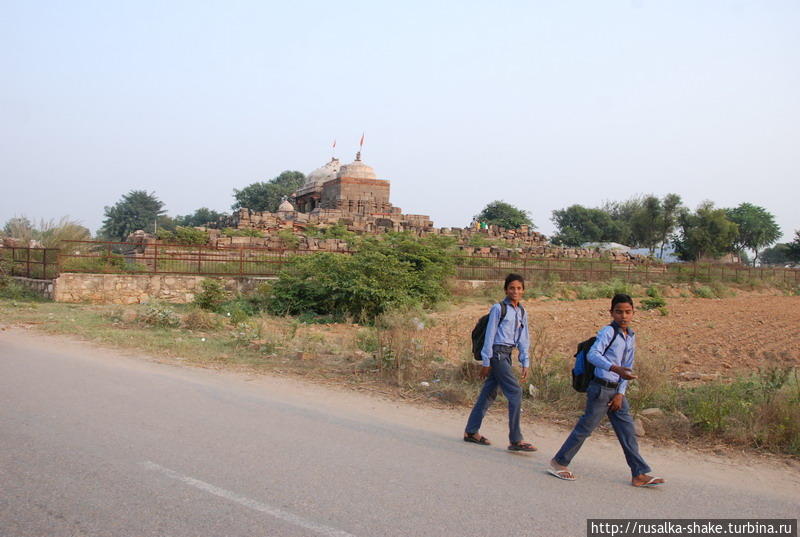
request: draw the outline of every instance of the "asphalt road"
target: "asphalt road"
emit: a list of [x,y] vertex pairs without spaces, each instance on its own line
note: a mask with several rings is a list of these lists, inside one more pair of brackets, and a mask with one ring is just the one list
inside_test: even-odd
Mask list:
[[33,536],[343,536],[585,536],[586,518],[789,518],[800,514],[800,470],[779,462],[731,460],[645,444],[643,453],[657,472],[669,481],[663,489],[633,489],[621,453],[612,437],[592,437],[572,465],[580,480],[564,483],[544,473],[545,464],[567,432],[544,424],[525,426],[526,437],[540,445],[540,452],[530,455],[510,454],[504,448],[503,406],[496,408],[483,432],[496,442],[487,448],[461,442],[465,411],[417,407],[361,394],[272,377],[257,377],[161,364],[149,359],[24,330],[0,331],[0,536]]

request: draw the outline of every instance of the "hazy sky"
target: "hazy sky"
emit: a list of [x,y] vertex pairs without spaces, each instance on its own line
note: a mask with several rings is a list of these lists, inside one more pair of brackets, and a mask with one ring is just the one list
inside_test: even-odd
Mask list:
[[677,192],[692,209],[707,198],[726,208],[746,201],[768,208],[776,217],[787,241],[800,226],[797,206],[800,190],[800,1],[619,0],[492,2],[404,2],[132,1],[0,1],[0,224],[15,215],[50,219],[70,214],[95,231],[103,220],[103,209],[134,188],[155,192],[172,215],[189,213],[202,206],[229,211],[233,190],[293,168],[308,173],[331,158],[331,141],[337,140],[336,154],[346,163],[353,159],[362,132],[367,132],[363,160],[392,183],[392,202],[408,213],[431,215],[437,226],[465,226],[486,203],[499,198],[530,211],[541,232],[552,233],[551,211],[576,203],[591,206],[640,194]]

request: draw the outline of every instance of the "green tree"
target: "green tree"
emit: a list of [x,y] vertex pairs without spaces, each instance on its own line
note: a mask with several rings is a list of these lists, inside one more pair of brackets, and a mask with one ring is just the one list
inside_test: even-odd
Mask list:
[[254,211],[276,212],[283,197],[287,197],[303,185],[305,178],[304,174],[298,171],[285,171],[273,179],[267,182],[256,182],[240,190],[234,188],[234,197],[236,201],[232,206],[233,211],[242,208],[247,208]]
[[718,258],[735,250],[735,244],[738,234],[738,227],[735,223],[728,219],[726,209],[715,209],[713,202],[706,201],[693,213],[686,210],[682,211],[678,219],[680,231],[674,242],[675,249],[679,258],[686,261],[696,261],[706,257]]
[[33,238],[34,227],[31,221],[26,216],[14,216],[7,221],[3,227],[3,231],[6,236],[26,241],[31,240]]
[[203,207],[196,210],[193,214],[183,215],[184,216],[179,215],[174,218],[175,226],[192,227],[197,227],[204,226],[209,223],[216,222],[222,217],[226,215],[225,214]]
[[788,248],[787,255],[789,260],[796,263],[800,262],[800,230],[796,230],[794,240],[790,243],[788,243]]
[[588,208],[579,205],[573,205],[565,209],[552,211],[552,220],[557,228],[557,233],[550,239],[554,244],[575,247],[587,242],[607,242],[612,241],[619,242],[620,227],[604,209]]
[[164,204],[156,197],[154,192],[150,193],[142,190],[133,190],[123,196],[115,205],[105,208],[105,218],[99,234],[107,239],[121,241],[126,239],[130,233],[140,229],[152,232],[158,219],[165,215]]
[[779,243],[772,247],[763,250],[760,255],[761,263],[768,265],[784,265],[790,261],[789,257],[790,247],[789,243]]
[[474,217],[478,221],[502,227],[506,229],[517,229],[524,225],[535,228],[528,211],[522,210],[514,206],[503,201],[493,201],[486,206],[479,214]]
[[639,242],[639,237],[635,234],[640,230],[634,231],[633,226],[634,221],[643,209],[644,198],[641,196],[636,196],[624,201],[610,201],[603,204],[599,209],[608,214],[613,224],[610,229],[614,230],[607,234],[608,238],[603,240],[633,246],[642,246]]
[[682,204],[682,200],[680,196],[671,192],[664,197],[661,204],[662,208],[660,220],[658,224],[658,240],[660,244],[660,252],[659,257],[663,259],[663,253],[665,245],[671,241],[673,233],[677,225]]
[[632,238],[631,245],[648,248],[650,255],[654,255],[660,236],[659,229],[662,218],[663,209],[660,198],[650,195],[643,198],[640,206],[632,215],[629,223],[632,234]]
[[727,210],[728,218],[738,225],[739,231],[735,246],[737,250],[748,249],[754,253],[753,265],[755,265],[759,257],[759,250],[776,242],[781,235],[780,229],[774,219],[773,215],[764,208],[747,203],[742,203],[737,208]]

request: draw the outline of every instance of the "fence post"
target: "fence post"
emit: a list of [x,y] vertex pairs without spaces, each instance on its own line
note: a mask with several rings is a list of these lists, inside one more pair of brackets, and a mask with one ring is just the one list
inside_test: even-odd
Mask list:
[[158,272],[158,244],[157,240],[155,241],[154,242],[153,263],[153,272],[156,273]]
[[31,249],[29,246],[26,250],[27,254],[26,263],[27,267],[26,268],[26,277],[30,279],[31,267]]
[[198,246],[198,253],[197,264],[198,262],[197,269],[198,275],[202,274],[202,262],[201,258],[202,252],[202,246]]
[[240,247],[240,261],[239,272],[240,276],[244,275],[243,269],[244,255],[244,249]]

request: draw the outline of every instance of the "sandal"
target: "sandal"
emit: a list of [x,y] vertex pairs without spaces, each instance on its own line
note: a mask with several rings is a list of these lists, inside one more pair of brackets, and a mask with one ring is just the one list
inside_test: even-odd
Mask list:
[[523,452],[532,452],[537,451],[537,448],[531,444],[526,442],[516,442],[518,443],[513,443],[509,445],[507,449],[510,451]]
[[640,484],[635,484],[632,480],[631,484],[635,487],[652,487],[659,486],[665,483],[665,481],[662,477],[652,476],[647,482]]
[[474,436],[478,433],[470,434],[465,433],[463,440],[469,443],[475,443],[481,445],[487,445],[485,446],[491,445],[490,441],[485,437],[481,435],[477,436]]
[[548,473],[562,480],[573,481],[576,479],[574,475],[567,469],[560,470],[553,468],[548,468]]

